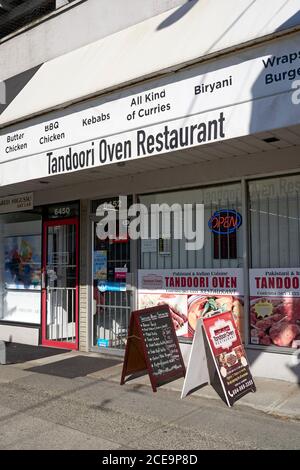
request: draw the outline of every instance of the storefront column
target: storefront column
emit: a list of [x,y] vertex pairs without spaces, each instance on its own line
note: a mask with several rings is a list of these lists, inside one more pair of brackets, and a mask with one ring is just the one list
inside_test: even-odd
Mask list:
[[[138,307],[138,290],[137,288],[138,284],[138,280],[139,258],[139,245],[138,240],[131,240],[131,277],[132,293],[133,299],[132,306],[132,310],[136,310]],[[136,194],[132,194],[132,201],[133,205],[138,203],[138,198]]]
[[243,277],[244,287],[244,316],[243,320],[244,344],[247,345],[249,344],[249,230],[248,209],[248,205],[247,182],[244,177],[241,180],[242,204],[242,213],[244,229],[243,232],[243,267],[244,273]]
[[88,204],[88,200],[82,200],[80,203],[80,275],[79,298],[79,350],[85,352],[89,351],[89,317],[88,313],[89,297],[89,266],[90,266],[88,258],[90,253],[89,248],[89,227]]

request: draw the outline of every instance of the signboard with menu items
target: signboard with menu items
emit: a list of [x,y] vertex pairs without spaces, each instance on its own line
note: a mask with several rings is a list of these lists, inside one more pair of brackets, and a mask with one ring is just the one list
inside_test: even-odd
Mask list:
[[172,319],[170,309],[166,304],[155,307],[132,312],[131,316],[121,380],[121,385],[125,384],[125,377],[134,373],[144,371],[148,371],[153,391],[156,392],[158,386],[167,381],[179,378],[185,376],[185,368]]
[[239,398],[251,391],[255,393],[256,389],[249,367],[249,366],[239,333],[236,326],[231,311],[209,317],[203,319],[203,325],[209,346],[221,383],[228,406],[232,406]]

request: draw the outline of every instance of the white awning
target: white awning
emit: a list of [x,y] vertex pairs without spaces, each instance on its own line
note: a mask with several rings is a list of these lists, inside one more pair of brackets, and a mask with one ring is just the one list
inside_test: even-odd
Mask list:
[[190,64],[222,51],[250,41],[288,29],[298,29],[300,24],[299,0],[273,0],[269,3],[262,0],[193,0],[183,6],[157,16],[43,64],[4,111],[0,117],[0,126],[3,127],[16,122],[129,84],[180,68],[185,64]]

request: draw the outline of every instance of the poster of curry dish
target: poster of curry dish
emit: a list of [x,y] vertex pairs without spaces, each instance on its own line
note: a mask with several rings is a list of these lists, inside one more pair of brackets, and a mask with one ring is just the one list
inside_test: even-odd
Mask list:
[[287,347],[296,349],[300,348],[300,268],[278,269],[271,270],[257,269],[250,270],[250,336],[252,344],[267,346]]
[[242,337],[243,335],[242,324],[243,326],[244,305],[243,290],[241,270],[225,269],[217,270],[202,270],[198,272],[194,270],[179,270],[175,271],[165,270],[139,270],[138,307],[141,309],[163,304],[169,305],[172,315],[174,326],[178,336],[193,338],[198,318],[208,318],[219,313],[227,312],[231,312]]

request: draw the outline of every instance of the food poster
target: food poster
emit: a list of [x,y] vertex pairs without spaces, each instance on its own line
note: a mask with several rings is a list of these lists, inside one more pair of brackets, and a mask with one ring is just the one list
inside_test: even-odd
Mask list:
[[7,289],[26,289],[39,290],[41,287],[41,235],[23,235],[21,236],[13,236],[4,238],[5,266],[5,285]]
[[139,292],[138,297],[138,308],[141,309],[153,307],[161,305],[167,304],[170,308],[172,319],[175,329],[177,336],[189,336],[188,331],[188,320],[187,299],[186,295],[169,294],[143,293]]
[[243,272],[242,268],[232,269],[222,269],[183,270],[139,270],[138,279],[138,308],[142,309],[163,304],[169,305],[175,329],[178,336],[192,338],[195,332],[197,320],[201,318],[206,318],[219,313],[231,311],[242,336],[244,305]]
[[203,326],[207,339],[215,364],[225,395],[228,406],[232,406],[240,397],[251,391],[255,392],[256,388],[250,371],[248,362],[233,316],[231,312],[225,312],[214,316],[203,319]]
[[267,269],[250,269],[250,337],[251,344],[267,346],[271,346],[295,348],[300,348],[300,268],[291,268],[287,269],[273,268]]

